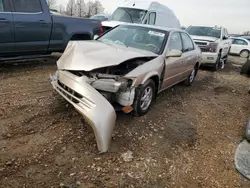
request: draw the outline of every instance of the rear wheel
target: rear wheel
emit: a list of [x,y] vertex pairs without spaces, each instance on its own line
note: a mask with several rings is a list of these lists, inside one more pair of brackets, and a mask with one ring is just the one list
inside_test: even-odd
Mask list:
[[248,50],[244,50],[240,52],[240,56],[243,58],[248,58],[250,54],[250,52]]
[[140,86],[136,89],[136,93],[133,108],[134,106],[134,115],[137,116],[142,116],[146,114],[149,110],[155,97],[155,85],[154,81],[150,79],[146,83],[141,86]]

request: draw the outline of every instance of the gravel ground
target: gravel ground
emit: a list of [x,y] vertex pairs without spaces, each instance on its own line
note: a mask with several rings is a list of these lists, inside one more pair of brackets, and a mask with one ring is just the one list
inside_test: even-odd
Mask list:
[[49,81],[49,75],[56,70],[56,57],[52,58],[0,65],[0,187],[29,187],[33,188],[40,187],[50,188],[55,187],[85,188],[106,187],[112,188],[121,187],[167,188],[174,187],[182,188],[238,187],[249,188],[250,184],[237,173],[234,166],[234,153],[237,145],[242,138],[245,123],[250,113],[250,105],[247,90],[250,85],[249,78],[239,75],[239,69],[227,64],[226,69],[222,71],[214,72],[207,70],[201,70],[193,86],[189,87],[178,85],[160,94],[148,115],[139,118],[119,113],[110,151],[105,154],[99,154],[96,147],[94,134],[75,109],[53,91]]

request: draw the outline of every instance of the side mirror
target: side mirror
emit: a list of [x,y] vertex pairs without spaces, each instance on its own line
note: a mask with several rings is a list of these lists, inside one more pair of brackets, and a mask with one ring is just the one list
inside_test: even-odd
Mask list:
[[172,51],[168,51],[166,55],[167,59],[169,57],[181,57],[182,55],[182,51],[178,50],[170,50]]
[[97,35],[95,35],[94,37],[94,41],[95,40],[100,37]]
[[225,36],[221,39],[226,40],[229,38]]

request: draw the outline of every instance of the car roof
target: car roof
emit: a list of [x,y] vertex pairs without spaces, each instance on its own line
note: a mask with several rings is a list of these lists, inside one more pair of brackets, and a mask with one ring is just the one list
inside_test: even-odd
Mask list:
[[122,25],[135,26],[148,28],[152,29],[156,29],[165,31],[169,32],[171,31],[175,31],[186,32],[182,30],[177,28],[170,28],[159,26],[144,24],[137,24],[131,23],[133,24],[125,23],[123,23],[119,25]]
[[230,37],[233,39],[238,39],[243,40],[249,42],[246,38],[240,37]]

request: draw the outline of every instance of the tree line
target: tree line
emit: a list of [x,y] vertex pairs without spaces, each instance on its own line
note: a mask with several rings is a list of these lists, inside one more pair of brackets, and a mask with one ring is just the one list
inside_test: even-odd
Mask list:
[[48,5],[51,10],[55,10],[60,13],[65,15],[81,17],[90,17],[96,14],[99,14],[104,12],[104,8],[102,4],[99,0],[89,0],[86,4],[84,0],[68,0],[68,2],[66,6],[57,3],[57,0],[47,0]]

